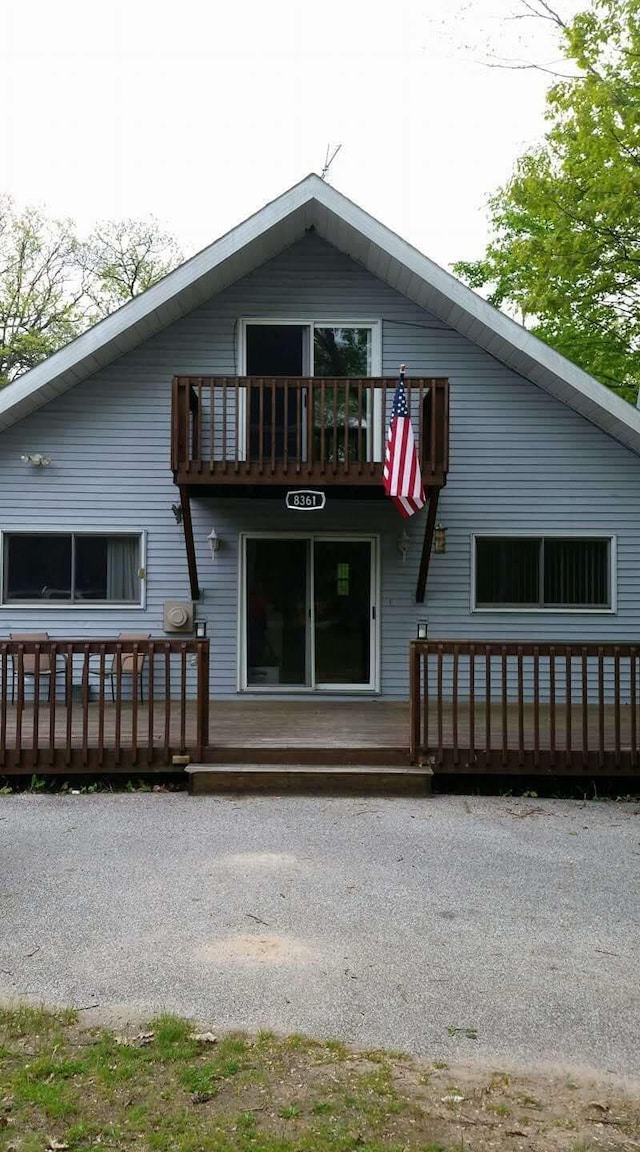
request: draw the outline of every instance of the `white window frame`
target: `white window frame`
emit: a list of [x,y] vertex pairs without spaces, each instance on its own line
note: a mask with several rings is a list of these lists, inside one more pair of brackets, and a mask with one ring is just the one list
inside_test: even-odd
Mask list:
[[[352,695],[378,695],[380,691],[381,663],[381,556],[380,535],[375,533],[319,532],[264,532],[249,531],[239,533],[240,561],[238,565],[237,664],[237,688],[240,693],[255,694],[307,695],[311,694]],[[293,539],[309,541],[365,541],[371,544],[370,630],[371,644],[370,666],[371,678],[369,684],[346,684],[316,683],[313,665],[313,648],[307,654],[310,661],[310,685],[249,685],[247,657],[246,542],[250,539]],[[307,578],[310,583],[308,590],[311,613],[307,635],[313,637],[315,619],[314,614],[313,561],[308,568]]]
[[[94,528],[78,529],[74,527],[53,529],[30,526],[28,527],[6,528],[0,532],[0,611],[32,610],[47,611],[80,611],[84,612],[96,610],[125,611],[139,611],[146,608],[147,572],[147,531],[138,528],[122,529],[110,529]],[[140,544],[140,565],[138,571],[140,591],[140,599],[134,602],[115,601],[79,600],[71,601],[39,599],[35,600],[5,600],[5,537],[20,536],[65,536],[138,537]]]
[[[492,531],[485,531],[471,534],[471,562],[470,609],[472,613],[489,613],[512,614],[517,613],[548,614],[611,615],[617,613],[617,535],[605,531],[583,530],[506,530],[498,528]],[[605,540],[609,542],[609,571],[610,605],[606,607],[554,606],[524,606],[476,605],[476,540],[487,539],[526,539],[539,540],[543,538],[568,539]]]
[[[240,317],[237,327],[236,361],[240,378],[246,376],[246,330],[248,326],[260,325],[277,326],[294,326],[307,328],[309,332],[306,350],[308,361],[304,375],[314,376],[314,333],[316,328],[368,328],[372,331],[371,346],[371,377],[380,377],[382,373],[382,319],[371,319],[299,318],[293,317],[277,318],[263,317]],[[376,388],[373,397],[373,424],[372,459],[376,462],[382,462],[384,437],[382,423],[382,396]],[[238,400],[238,458],[243,461],[246,457],[247,414],[245,389],[240,389]]]

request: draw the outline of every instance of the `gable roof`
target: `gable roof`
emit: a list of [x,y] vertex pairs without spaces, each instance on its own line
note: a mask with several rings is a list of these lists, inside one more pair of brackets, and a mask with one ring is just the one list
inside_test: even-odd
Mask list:
[[432,313],[506,365],[562,401],[640,455],[640,413],[589,375],[501,312],[317,176],[311,174],[159,281],[0,392],[0,430],[13,424],[138,345],[301,238],[312,225],[318,235],[405,296]]

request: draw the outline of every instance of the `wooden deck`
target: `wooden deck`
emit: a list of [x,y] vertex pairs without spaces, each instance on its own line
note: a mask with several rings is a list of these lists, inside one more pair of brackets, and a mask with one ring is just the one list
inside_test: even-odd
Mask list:
[[33,705],[27,704],[20,711],[14,706],[6,705],[4,741],[0,740],[0,772],[58,772],[154,770],[171,770],[177,756],[209,763],[313,764],[317,763],[406,765],[409,761],[409,704],[378,701],[354,702],[261,701],[246,699],[209,701],[209,744],[196,754],[198,709],[195,701],[168,703],[162,699],[149,704],[122,702],[120,707],[105,702],[103,707],[90,703],[87,708],[68,711],[63,702],[57,701],[54,709],[42,702],[35,715]]
[[[210,700],[208,742],[197,756],[197,702],[169,705],[162,699],[146,704],[123,702],[120,708],[107,703],[69,712],[60,700],[53,710],[42,702],[34,720],[34,706],[6,706],[4,740],[0,742],[0,774],[160,771],[176,769],[186,758],[212,764],[312,765],[316,764],[401,766],[411,763],[409,744],[410,717],[408,703],[378,700],[344,701],[250,699]],[[429,744],[413,761],[430,765],[436,773],[462,773],[632,775],[640,773],[632,710],[628,705],[574,706],[554,715],[548,705],[492,705],[444,702],[431,704],[426,718]]]

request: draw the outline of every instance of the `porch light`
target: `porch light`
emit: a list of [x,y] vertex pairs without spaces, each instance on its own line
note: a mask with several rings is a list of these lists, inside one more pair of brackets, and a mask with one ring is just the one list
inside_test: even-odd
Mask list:
[[427,640],[428,625],[428,621],[424,619],[419,619],[417,625],[417,639],[422,640]]
[[446,552],[446,528],[440,523],[435,525],[434,534],[433,549],[436,554],[442,554]]
[[30,453],[28,454],[22,454],[20,457],[21,462],[34,466],[47,467],[51,462],[49,457],[40,453]]
[[212,558],[215,559],[216,555],[220,548],[222,542],[221,538],[217,533],[215,528],[212,528],[207,538]]
[[194,623],[195,630],[195,634],[197,639],[201,639],[206,638],[207,634],[207,620],[195,620]]
[[410,537],[405,529],[404,529],[398,537],[397,543],[398,549],[402,557],[402,564],[406,563],[410,542]]

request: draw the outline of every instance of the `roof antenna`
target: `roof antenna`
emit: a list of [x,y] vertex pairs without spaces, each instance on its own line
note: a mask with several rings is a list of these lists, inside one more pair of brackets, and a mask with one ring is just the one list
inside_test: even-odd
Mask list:
[[338,144],[330,155],[331,144],[328,144],[327,147],[324,165],[321,172],[321,179],[324,181],[331,166],[342,146],[341,144]]

